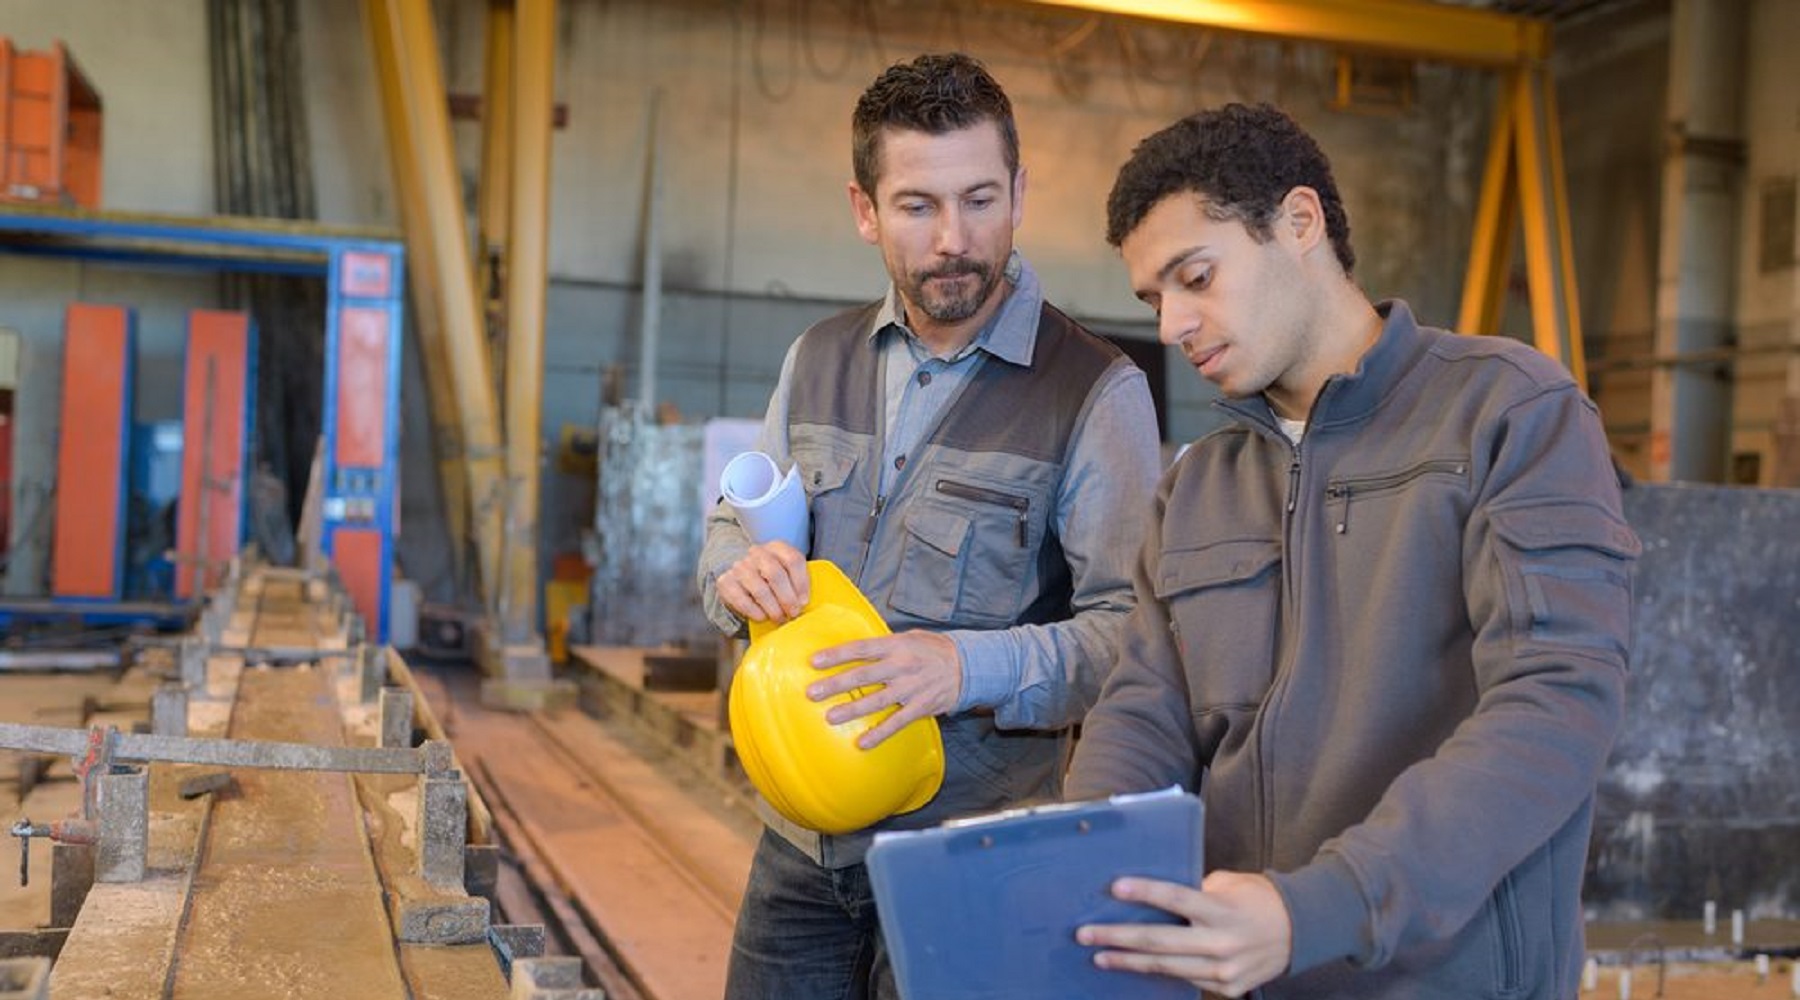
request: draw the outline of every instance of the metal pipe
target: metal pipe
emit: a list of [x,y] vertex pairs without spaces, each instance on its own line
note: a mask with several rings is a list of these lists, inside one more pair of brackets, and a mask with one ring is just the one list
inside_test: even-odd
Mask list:
[[485,604],[491,606],[499,591],[503,495],[498,408],[483,338],[479,302],[471,271],[459,178],[455,164],[438,51],[429,0],[371,0],[388,19],[408,132],[417,161],[417,183],[433,250],[431,260],[438,278],[446,350],[463,433],[463,463],[468,482],[472,532],[476,542],[478,574]]
[[462,431],[458,419],[453,380],[442,321],[438,274],[421,187],[414,181],[420,169],[407,124],[404,98],[391,22],[377,3],[363,8],[374,51],[392,174],[410,261],[408,280],[432,426],[432,447],[435,454],[457,594],[467,579],[468,511],[469,488],[462,465]]
[[656,88],[651,92],[648,119],[648,146],[646,170],[646,194],[643,254],[643,287],[640,299],[640,353],[638,402],[647,415],[654,415],[662,292],[662,232],[663,196],[662,173],[663,166],[662,135],[660,124],[661,88]]
[[284,770],[409,774],[441,774],[451,769],[451,747],[447,742],[428,741],[417,748],[350,747],[251,740],[213,739],[146,734],[0,723],[0,748],[62,755],[78,759],[95,755],[104,762],[131,761],[177,763]]
[[0,650],[0,671],[60,671],[117,669],[121,664],[121,653],[117,650],[27,650]]
[[518,0],[516,7],[512,120],[513,158],[506,301],[508,306],[506,366],[507,496],[506,537],[507,576],[501,616],[503,640],[509,644],[530,643],[538,634],[538,514],[544,331],[549,217],[551,137],[555,46],[555,0]]

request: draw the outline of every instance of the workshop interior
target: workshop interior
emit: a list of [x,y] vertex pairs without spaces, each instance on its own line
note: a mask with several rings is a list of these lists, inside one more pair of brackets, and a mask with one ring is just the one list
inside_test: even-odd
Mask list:
[[1149,378],[1164,461],[1222,424],[1215,398],[1135,297],[1106,234],[1106,191],[1136,140],[1192,110],[1231,101],[1276,103],[1328,149],[1355,229],[1358,285],[1460,334],[1521,340],[1563,365],[1598,407],[1642,555],[1635,572],[1627,712],[1601,778],[1583,890],[1588,994],[1627,998],[1800,997],[1800,94],[1800,4],[1790,0],[840,0],[9,0],[0,7],[0,799],[11,805],[0,883],[0,1000],[180,997],[716,998],[723,990],[734,922],[762,825],[755,776],[778,765],[733,726],[732,683],[747,646],[707,621],[694,572],[725,464],[754,445],[789,343],[815,321],[880,296],[889,279],[850,213],[850,107],[883,68],[923,51],[977,56],[1011,92],[1030,191],[1017,241],[1061,309],[1124,349]]

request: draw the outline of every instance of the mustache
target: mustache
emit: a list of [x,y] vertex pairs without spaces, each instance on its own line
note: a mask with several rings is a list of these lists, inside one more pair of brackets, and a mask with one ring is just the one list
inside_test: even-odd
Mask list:
[[933,278],[944,278],[965,275],[972,275],[985,278],[990,270],[988,266],[982,262],[965,260],[948,263],[936,268],[925,271],[919,273],[919,280],[924,281]]

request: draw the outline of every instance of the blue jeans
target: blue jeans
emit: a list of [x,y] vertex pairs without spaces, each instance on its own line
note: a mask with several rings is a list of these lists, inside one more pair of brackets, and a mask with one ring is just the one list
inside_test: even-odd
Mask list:
[[860,864],[840,869],[823,868],[771,830],[763,830],[736,923],[725,995],[727,1000],[897,1000],[899,996],[879,926],[875,904],[865,867]]

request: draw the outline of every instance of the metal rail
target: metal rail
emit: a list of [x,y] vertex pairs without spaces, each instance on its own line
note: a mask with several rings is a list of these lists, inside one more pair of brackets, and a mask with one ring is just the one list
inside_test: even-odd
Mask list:
[[79,759],[89,756],[97,738],[105,741],[98,756],[115,761],[164,762],[284,770],[403,774],[441,774],[452,769],[451,746],[444,741],[428,740],[418,748],[334,747],[281,742],[199,738],[119,732],[111,728],[90,730],[0,723],[0,749],[62,754]]

